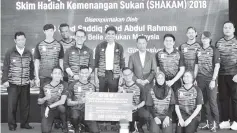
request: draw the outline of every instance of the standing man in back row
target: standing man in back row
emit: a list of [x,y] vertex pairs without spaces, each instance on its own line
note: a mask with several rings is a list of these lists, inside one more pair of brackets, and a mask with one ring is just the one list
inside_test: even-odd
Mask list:
[[[235,30],[234,25],[232,22],[229,21],[224,23],[223,28],[224,37],[219,40],[216,44],[216,48],[219,50],[220,54],[220,69],[219,73],[218,82],[219,88],[218,86],[219,91],[220,109],[222,121],[220,124],[220,128],[223,129],[227,129],[231,128],[233,130],[237,130],[237,64],[237,39],[234,35]],[[232,105],[233,111],[233,123],[230,127],[230,123],[229,120],[231,115],[229,113],[230,105],[229,107],[230,100]]]
[[75,41],[74,45],[67,49],[65,54],[64,61],[64,66],[65,70],[69,76],[69,83],[70,83],[76,80],[79,80],[79,77],[80,67],[84,65],[85,66],[89,67],[89,71],[91,74],[93,67],[93,52],[90,48],[85,45],[86,37],[86,32],[82,29],[80,29],[75,32],[76,43]]
[[155,76],[156,70],[157,65],[156,64],[155,56],[151,53],[146,50],[148,41],[147,42],[147,38],[144,36],[139,36],[136,41],[137,41],[137,44],[138,52],[137,52],[133,54],[129,57],[128,67],[132,70],[134,74],[134,78],[136,82],[137,83],[143,86],[145,86],[147,83],[150,87],[148,88],[152,88],[153,84],[153,80]]
[[40,91],[39,96],[38,103],[41,104],[45,102],[43,98],[41,97],[44,97],[43,86],[45,82],[47,82],[51,81],[51,77],[52,69],[56,66],[61,66],[59,67],[63,68],[63,62],[64,52],[63,47],[59,42],[55,40],[53,36],[54,34],[54,26],[51,24],[46,24],[43,28],[43,29],[45,36],[45,40],[36,45],[34,56],[35,58],[35,81],[37,86],[40,86]]
[[184,65],[186,70],[190,70],[194,72],[195,63],[196,59],[196,54],[198,49],[201,48],[200,44],[196,41],[197,33],[196,28],[192,27],[188,27],[187,30],[186,36],[188,37],[188,41],[185,43],[180,45],[179,49],[184,58]]
[[3,68],[2,82],[4,87],[7,87],[8,97],[8,122],[9,130],[11,131],[15,131],[17,126],[16,121],[16,117],[18,102],[19,100],[20,108],[20,118],[21,128],[30,129],[34,128],[29,125],[30,102],[30,84],[32,84],[34,77],[34,67],[33,58],[31,53],[25,46],[26,41],[26,37],[24,32],[16,32],[14,42],[15,40],[15,46],[9,50],[7,52],[5,56]]
[[99,81],[99,91],[102,92],[117,92],[118,90],[118,84],[120,76],[121,71],[124,67],[125,66],[124,53],[123,47],[119,43],[115,42],[117,31],[115,27],[113,26],[108,26],[105,32],[106,34],[105,39],[107,40],[101,43],[96,47],[95,54],[95,82],[98,83]]
[[[59,28],[62,39],[58,42],[60,42],[60,44],[62,44],[64,51],[65,54],[66,50],[75,44],[75,40],[71,37],[70,28],[69,30],[69,25],[65,23],[61,23]],[[68,82],[68,76],[66,72],[64,72],[64,79],[62,79],[66,82]]]

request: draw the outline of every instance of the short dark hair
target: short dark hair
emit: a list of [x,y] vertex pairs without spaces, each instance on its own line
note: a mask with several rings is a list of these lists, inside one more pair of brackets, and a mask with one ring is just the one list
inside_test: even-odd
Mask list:
[[122,70],[123,73],[126,69],[127,70],[133,71],[128,67],[124,67]]
[[84,65],[80,66],[80,71],[84,69],[88,69],[89,71],[89,67]]
[[228,23],[230,23],[234,26],[232,27],[235,27],[235,24],[231,21],[225,21],[223,25],[223,26]]
[[61,32],[61,28],[64,27],[68,27],[70,26],[66,23],[64,23],[60,24],[60,27],[59,28]]
[[183,75],[183,78],[185,73],[190,73],[193,79],[192,83],[193,82],[195,81],[195,77],[194,72],[190,69],[187,70],[186,69]]
[[143,35],[141,35],[137,37],[136,41],[137,43],[139,39],[146,39],[144,40],[148,41],[146,37]]
[[105,33],[107,33],[109,31],[114,31],[116,35],[117,33],[117,31],[115,27],[114,26],[110,26],[106,28]]
[[197,32],[196,28],[191,26],[187,28],[187,33],[189,29],[193,29],[196,33]]
[[83,29],[79,29],[75,31],[75,36],[76,34],[76,33],[80,31],[81,32],[83,32],[85,36],[87,35],[86,31]]
[[45,25],[44,25],[43,29],[44,31],[49,29],[53,29],[54,31],[54,25],[52,24],[47,24]]
[[174,39],[172,40],[175,41],[175,38],[173,34],[165,34],[163,39],[165,40],[166,37],[170,37]]
[[59,69],[63,74],[63,71],[61,67],[59,66],[54,66],[52,70],[52,74],[54,70],[57,69]]
[[14,36],[14,39],[18,38],[16,37],[18,36],[22,36],[22,34],[25,38],[26,37],[24,32],[20,31],[18,32],[16,32]]

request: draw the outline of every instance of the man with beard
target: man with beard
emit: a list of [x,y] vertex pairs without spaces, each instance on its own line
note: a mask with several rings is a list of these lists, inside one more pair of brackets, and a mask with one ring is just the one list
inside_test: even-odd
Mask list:
[[197,41],[196,43],[197,32],[195,28],[193,27],[189,27],[187,28],[187,32],[186,34],[188,38],[188,41],[185,43],[181,45],[180,45],[179,49],[183,55],[184,57],[184,65],[186,70],[190,70],[194,71],[195,62],[196,58],[197,49],[201,48],[200,47],[200,45]]
[[[68,24],[64,23],[62,23],[59,28],[62,39],[58,42],[61,44],[62,44],[64,51],[65,54],[66,50],[75,44],[75,40],[72,38],[71,37],[69,26]],[[68,76],[66,72],[64,74],[64,81],[68,82]]]

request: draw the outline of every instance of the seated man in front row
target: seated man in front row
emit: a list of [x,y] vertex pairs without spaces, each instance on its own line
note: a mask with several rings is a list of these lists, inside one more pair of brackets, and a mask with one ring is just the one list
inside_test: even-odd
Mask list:
[[43,86],[43,90],[45,97],[41,98],[38,99],[38,104],[42,104],[45,110],[40,113],[45,113],[41,115],[42,117],[41,127],[42,133],[50,133],[52,128],[52,126],[54,119],[60,115],[63,125],[63,133],[68,133],[67,125],[66,120],[66,109],[64,105],[67,98],[68,93],[67,89],[67,85],[66,83],[62,81],[63,76],[63,72],[61,68],[56,66],[56,67],[53,68],[51,75],[52,79],[51,81],[44,84]]
[[79,76],[79,80],[77,80],[71,83],[68,90],[69,90],[69,96],[67,100],[67,105],[71,107],[71,111],[70,113],[72,125],[73,125],[75,129],[75,133],[79,133],[79,123],[85,123],[85,126],[88,126],[90,133],[99,133],[97,122],[93,121],[84,121],[85,107],[85,96],[87,92],[95,92],[95,88],[96,89],[94,85],[88,81],[88,78],[90,74],[89,69],[89,67],[85,66],[81,66],[80,69]]
[[[144,124],[145,123],[144,120],[148,120],[152,118],[152,116],[144,107],[147,94],[146,92],[141,85],[134,82],[133,77],[133,73],[130,68],[127,67],[122,70],[123,76],[125,81],[124,84],[120,85],[119,88],[118,92],[123,93],[133,93],[133,120],[130,124],[130,131],[132,132],[136,132],[135,129],[136,127],[138,131],[140,133],[144,133],[142,127]],[[137,121],[137,124],[135,124],[135,121]]]

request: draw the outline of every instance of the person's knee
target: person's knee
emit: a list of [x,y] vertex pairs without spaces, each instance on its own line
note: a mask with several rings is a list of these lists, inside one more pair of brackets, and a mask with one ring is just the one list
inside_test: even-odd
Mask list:
[[57,109],[61,112],[59,113],[65,113],[66,111],[66,110],[65,106],[61,105],[57,107],[59,108]]

